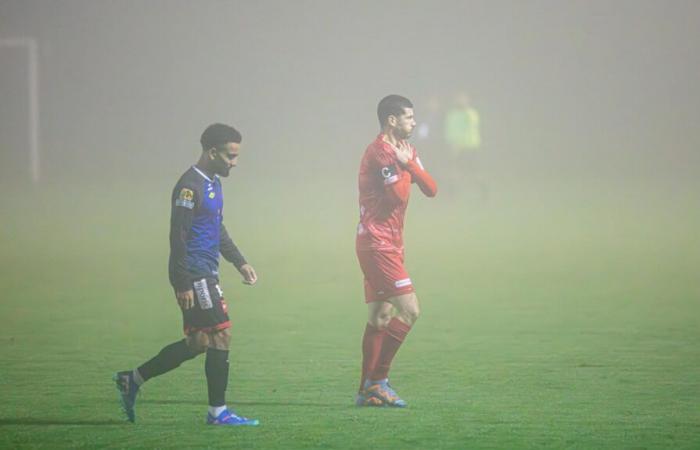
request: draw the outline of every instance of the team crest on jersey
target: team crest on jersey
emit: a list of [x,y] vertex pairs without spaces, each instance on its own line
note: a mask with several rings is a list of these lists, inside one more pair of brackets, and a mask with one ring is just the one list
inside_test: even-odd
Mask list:
[[194,209],[194,194],[192,190],[186,188],[182,188],[180,192],[178,197],[176,201],[176,206],[184,207],[190,209]]
[[398,177],[397,171],[395,165],[391,165],[389,166],[384,166],[381,170],[381,174],[384,180],[385,185],[391,184],[397,181]]
[[215,192],[210,192],[208,196],[210,199],[214,199],[215,197]]

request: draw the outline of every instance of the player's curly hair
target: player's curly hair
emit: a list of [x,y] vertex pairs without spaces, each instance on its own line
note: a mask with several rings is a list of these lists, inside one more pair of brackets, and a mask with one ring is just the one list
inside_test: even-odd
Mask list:
[[389,116],[393,115],[397,117],[403,114],[405,108],[413,108],[413,105],[408,98],[398,95],[393,94],[385,97],[379,102],[377,109],[377,113],[380,125],[380,127],[384,127]]
[[243,140],[241,134],[234,128],[228,125],[217,123],[207,127],[201,135],[200,142],[202,146],[202,150],[204,151],[230,143],[239,143]]

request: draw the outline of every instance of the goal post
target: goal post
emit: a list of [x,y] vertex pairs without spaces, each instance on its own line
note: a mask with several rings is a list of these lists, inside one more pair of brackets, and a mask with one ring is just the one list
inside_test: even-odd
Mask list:
[[30,159],[30,165],[29,169],[33,183],[38,183],[41,177],[40,152],[39,95],[39,69],[38,46],[37,40],[33,38],[18,37],[16,38],[0,38],[0,48],[19,48],[24,49],[27,53],[27,67],[28,101],[28,125],[29,134],[28,138]]

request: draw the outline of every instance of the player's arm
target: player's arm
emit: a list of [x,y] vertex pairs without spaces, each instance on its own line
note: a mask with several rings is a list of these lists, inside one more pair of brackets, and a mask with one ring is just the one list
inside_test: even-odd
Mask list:
[[220,252],[226,260],[234,265],[244,278],[243,282],[246,284],[253,285],[257,280],[257,275],[253,267],[249,265],[228,233],[222,221],[220,228]]
[[397,160],[407,171],[410,175],[411,181],[417,183],[422,192],[429,197],[434,197],[437,193],[437,186],[433,178],[423,167],[415,151],[409,146],[407,142],[403,141],[398,147],[394,147]]
[[192,290],[192,280],[188,270],[186,261],[187,255],[187,240],[191,230],[194,211],[198,201],[193,187],[183,187],[177,190],[177,195],[173,197],[172,205],[170,235],[171,271],[171,282],[176,292],[177,301],[184,310],[193,307],[194,298]]
[[385,192],[386,196],[393,204],[406,202],[409,198],[411,181],[411,175],[407,172],[402,172],[397,178],[396,182],[385,184]]
[[437,193],[437,185],[432,177],[424,168],[420,161],[419,157],[416,155],[414,159],[409,160],[405,166],[407,170],[411,175],[412,181],[416,183],[426,197],[435,197]]
[[226,228],[222,222],[220,226],[220,252],[225,259],[232,264],[239,270],[244,265],[248,263],[239,250],[238,248],[229,235]]
[[397,159],[392,155],[383,153],[377,155],[376,166],[379,175],[384,188],[384,195],[381,200],[392,205],[408,201],[407,200],[410,194],[411,174],[402,170],[399,174]]

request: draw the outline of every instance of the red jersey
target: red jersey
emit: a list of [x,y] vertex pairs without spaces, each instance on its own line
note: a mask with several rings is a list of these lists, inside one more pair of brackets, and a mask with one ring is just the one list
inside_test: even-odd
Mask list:
[[383,140],[381,133],[367,148],[362,159],[359,174],[359,192],[360,222],[358,226],[356,245],[358,250],[403,250],[403,230],[405,213],[410,195],[410,186],[412,182],[417,183],[425,195],[432,197],[437,194],[437,187],[433,179],[423,168],[415,148],[411,145],[412,159],[404,166],[399,162],[391,145]]

